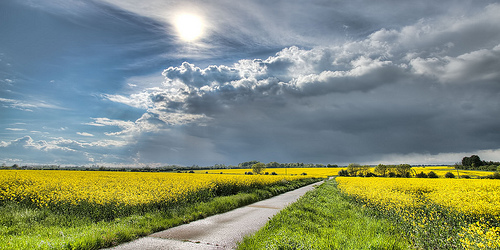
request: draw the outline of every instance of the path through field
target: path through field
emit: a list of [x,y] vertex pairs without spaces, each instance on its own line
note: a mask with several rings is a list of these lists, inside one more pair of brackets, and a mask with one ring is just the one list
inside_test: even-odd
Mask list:
[[294,202],[308,191],[321,183],[315,183],[310,185],[243,207],[221,214],[216,215],[200,220],[152,234],[148,236],[110,249],[115,250],[130,250],[134,249],[149,250],[155,250],[198,249],[232,249],[236,247],[237,242],[241,241],[243,237],[259,230],[272,217],[285,207]]

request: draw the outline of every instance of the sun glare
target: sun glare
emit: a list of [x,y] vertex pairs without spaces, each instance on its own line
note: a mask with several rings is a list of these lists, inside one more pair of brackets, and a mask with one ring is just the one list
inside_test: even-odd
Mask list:
[[202,35],[203,27],[203,23],[200,17],[194,15],[188,14],[182,14],[177,17],[175,21],[175,25],[181,39],[187,41],[193,41],[197,39]]

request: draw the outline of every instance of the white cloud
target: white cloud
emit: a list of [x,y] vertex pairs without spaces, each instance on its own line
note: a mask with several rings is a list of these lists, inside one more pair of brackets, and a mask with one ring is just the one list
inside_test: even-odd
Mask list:
[[4,98],[0,98],[0,103],[3,103],[3,106],[7,108],[11,108],[20,110],[25,111],[33,112],[34,109],[38,109],[42,108],[49,109],[53,109],[66,110],[67,108],[62,107],[52,104],[48,103],[44,101],[39,101],[35,103],[18,100]]
[[86,125],[102,127],[100,126],[117,126],[121,128],[128,129],[132,127],[134,123],[130,121],[115,120],[107,118],[91,118],[95,121],[94,122],[88,123],[86,123]]
[[479,81],[496,81],[500,80],[500,72],[496,69],[500,68],[500,45],[498,45],[490,49],[484,49],[473,51],[454,57],[447,56],[441,57],[421,58],[419,57],[411,60],[410,64],[417,74],[427,75],[438,79],[443,83],[473,83]]
[[[99,140],[92,142],[84,142],[60,137],[47,140],[35,140],[30,136],[25,136],[20,138],[9,141],[0,141],[0,147],[3,153],[11,158],[14,157],[21,159],[15,163],[23,162],[31,164],[45,164],[49,163],[66,164],[86,164],[90,162],[103,162],[130,161],[127,156],[121,156],[120,152],[125,147],[131,144],[125,140]],[[9,161],[7,158],[0,160]]]
[[6,130],[13,131],[24,131],[27,129],[17,128],[5,128]]
[[95,135],[85,132],[77,132],[78,135],[89,137],[93,137]]
[[489,149],[487,150],[481,150],[466,152],[456,152],[448,153],[428,154],[430,153],[422,154],[415,153],[407,154],[389,154],[375,157],[368,161],[361,163],[364,164],[402,164],[400,163],[419,165],[436,165],[441,164],[452,165],[456,163],[461,164],[462,157],[467,157],[473,155],[479,155],[482,160],[491,161],[500,161],[500,149]]

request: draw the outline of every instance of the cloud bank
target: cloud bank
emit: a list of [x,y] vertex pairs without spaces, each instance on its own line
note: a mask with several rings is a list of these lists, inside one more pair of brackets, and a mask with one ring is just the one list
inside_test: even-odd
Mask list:
[[[208,146],[207,150],[224,160],[243,161],[251,154],[261,160],[329,162],[347,162],[355,160],[382,159],[385,155],[398,154],[405,155],[414,154],[431,155],[478,150],[498,149],[500,136],[495,131],[500,126],[498,116],[500,49],[500,4],[491,4],[481,11],[467,16],[449,16],[437,19],[422,19],[415,23],[398,29],[381,29],[370,34],[366,39],[349,41],[338,45],[318,46],[310,49],[291,46],[266,59],[243,59],[232,65],[213,65],[203,68],[188,62],[163,70],[165,80],[160,87],[148,88],[129,95],[109,94],[104,97],[109,100],[145,110],[145,114],[132,125],[115,134],[133,134],[139,142],[146,137],[156,145],[166,138],[170,138],[172,129],[180,129],[197,143],[201,141]],[[154,132],[157,137],[142,136],[139,131]],[[204,159],[192,156],[200,161]]]

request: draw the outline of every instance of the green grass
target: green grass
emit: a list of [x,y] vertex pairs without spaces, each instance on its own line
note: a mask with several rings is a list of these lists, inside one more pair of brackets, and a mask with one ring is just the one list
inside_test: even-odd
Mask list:
[[316,189],[307,193],[295,203],[283,210],[268,222],[265,227],[250,237],[245,237],[237,249],[406,249],[410,248],[410,243],[405,240],[401,231],[390,221],[374,216],[372,211],[354,203],[350,198],[346,197],[339,192],[334,181],[327,181]]
[[141,213],[120,217],[109,220],[96,221],[87,216],[79,216],[74,214],[51,210],[47,208],[39,209],[12,202],[7,202],[0,205],[0,249],[97,249],[116,245],[162,230],[212,215],[224,212],[312,183],[319,179],[305,179],[292,182],[284,183],[238,193],[234,195],[216,197],[206,201],[178,205],[167,209],[145,211]]

